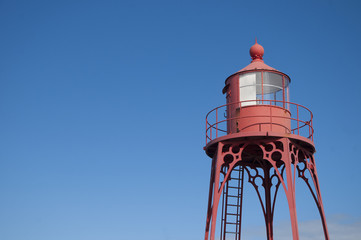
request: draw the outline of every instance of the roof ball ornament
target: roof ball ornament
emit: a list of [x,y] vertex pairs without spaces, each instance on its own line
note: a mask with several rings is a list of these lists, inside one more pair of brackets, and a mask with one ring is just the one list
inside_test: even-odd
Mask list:
[[259,44],[257,43],[257,39],[256,37],[255,43],[250,49],[250,55],[253,61],[261,60],[262,62],[264,53],[264,48]]

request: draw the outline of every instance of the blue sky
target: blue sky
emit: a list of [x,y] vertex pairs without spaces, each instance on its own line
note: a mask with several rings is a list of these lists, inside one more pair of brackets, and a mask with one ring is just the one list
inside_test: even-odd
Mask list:
[[[358,140],[361,132],[360,89],[361,18],[359,1],[233,1],[0,1],[0,207],[0,239],[9,240],[137,240],[143,239],[185,240],[202,239],[204,232],[210,168],[210,161],[203,151],[206,112],[226,102],[221,92],[225,78],[250,63],[249,50],[256,36],[265,49],[264,59],[267,64],[291,76],[290,100],[306,106],[314,112],[315,139],[317,164],[326,213],[332,238],[340,240],[356,239],[361,223],[360,161]],[[306,191],[300,186],[297,194],[303,208],[298,211],[301,226],[313,226],[318,217]],[[289,220],[281,199],[276,209],[278,234],[282,234],[284,223]],[[263,223],[251,220],[244,223],[252,239],[257,239],[252,230],[263,231]],[[247,207],[258,214],[260,210],[259,204],[249,200]],[[316,233],[307,239],[319,239]],[[311,227],[303,227],[304,235]]]

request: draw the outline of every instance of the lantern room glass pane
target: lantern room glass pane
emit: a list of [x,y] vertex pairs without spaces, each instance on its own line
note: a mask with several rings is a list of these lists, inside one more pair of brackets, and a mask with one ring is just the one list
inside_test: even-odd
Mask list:
[[283,80],[282,75],[268,72],[264,72],[263,75],[263,93],[266,94],[275,93],[279,91],[282,91],[283,87]]
[[289,102],[288,95],[288,91],[289,79],[285,75],[269,72],[253,72],[251,73],[242,74],[239,76],[240,96],[240,101],[243,101],[242,106],[247,106],[259,104],[267,104],[276,105],[281,107],[288,108],[284,102]]
[[[240,91],[240,99],[243,103],[242,102],[242,107],[244,106],[255,105],[256,103],[256,101],[249,101],[252,100],[256,100],[257,88],[256,83],[257,81],[256,80],[257,74],[255,73],[247,73],[249,74],[244,74],[240,75],[239,79]],[[243,101],[247,101],[245,102],[243,102]]]

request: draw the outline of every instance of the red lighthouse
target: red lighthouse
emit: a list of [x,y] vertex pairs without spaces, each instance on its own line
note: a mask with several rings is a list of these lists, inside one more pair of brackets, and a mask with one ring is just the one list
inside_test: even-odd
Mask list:
[[205,150],[208,156],[212,158],[212,164],[206,225],[205,240],[215,240],[216,227],[221,240],[241,240],[242,214],[243,193],[243,186],[246,179],[254,187],[260,202],[265,221],[267,236],[268,240],[273,239],[273,219],[277,194],[279,190],[283,190],[287,199],[293,238],[299,240],[295,195],[295,179],[300,178],[307,185],[319,211],[323,227],[325,239],[329,239],[314,156],[315,148],[313,141],[314,130],[312,125],[313,113],[307,108],[295,103],[290,102],[289,95],[290,77],[283,73],[265,64],[263,60],[264,48],[256,42],[249,51],[253,61],[247,66],[226,79],[223,91],[226,95],[227,103],[210,111],[206,118],[206,143]]

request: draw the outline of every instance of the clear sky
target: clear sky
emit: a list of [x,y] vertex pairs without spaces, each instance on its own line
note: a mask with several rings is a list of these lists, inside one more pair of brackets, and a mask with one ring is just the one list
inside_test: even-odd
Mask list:
[[[0,240],[194,240],[203,238],[204,232],[210,169],[211,162],[202,149],[205,143],[205,115],[211,109],[226,102],[221,92],[227,77],[250,63],[249,50],[256,36],[265,49],[264,59],[267,64],[291,76],[291,101],[305,105],[314,112],[314,119],[317,167],[331,235],[335,240],[356,240],[361,228],[361,162],[359,145],[361,113],[360,101],[361,5],[359,1],[338,1],[334,0],[306,1],[204,1],[79,1],[11,1],[1,0],[0,8]],[[315,206],[301,186],[296,195],[305,208],[298,211],[300,225],[305,236],[312,230],[318,219]],[[282,239],[283,226],[288,220],[288,213],[281,203],[276,208],[278,236]],[[257,235],[264,230],[263,222],[244,221],[250,239],[261,239]],[[247,208],[259,215],[260,207],[258,202],[247,201]],[[313,235],[302,239],[319,239],[317,230]]]

